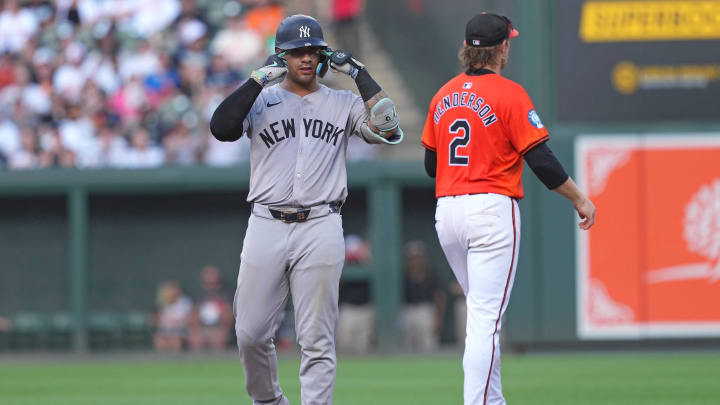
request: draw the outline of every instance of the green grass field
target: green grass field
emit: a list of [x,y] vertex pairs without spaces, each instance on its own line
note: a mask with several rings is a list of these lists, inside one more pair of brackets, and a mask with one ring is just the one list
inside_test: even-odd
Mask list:
[[[69,360],[0,361],[0,405],[176,405],[251,404],[244,391],[241,365],[230,353],[227,360],[191,357],[154,360],[136,356],[128,359],[75,361]],[[720,352],[686,354],[536,354],[520,356],[506,356],[503,361],[503,381],[506,398],[511,405],[532,404],[629,404],[673,404],[677,405],[720,404]],[[404,405],[429,404],[462,404],[462,374],[459,354],[427,357],[340,357],[334,403],[341,405],[380,404]],[[281,359],[281,382],[292,404],[299,405],[298,360],[290,357]]]

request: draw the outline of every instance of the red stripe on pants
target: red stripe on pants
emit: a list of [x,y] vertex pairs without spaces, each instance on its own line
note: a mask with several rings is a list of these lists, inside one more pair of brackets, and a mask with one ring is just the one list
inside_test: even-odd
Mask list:
[[507,297],[508,289],[514,265],[514,260],[516,245],[516,230],[514,208],[514,201],[512,198],[511,201],[513,234],[513,248],[511,262],[503,297],[496,322],[494,332],[492,336],[492,352],[490,366],[486,383],[483,404],[486,404],[487,400],[490,378],[491,378],[494,362],[494,356],[495,346],[494,337],[498,330],[498,326],[502,315],[502,310]]

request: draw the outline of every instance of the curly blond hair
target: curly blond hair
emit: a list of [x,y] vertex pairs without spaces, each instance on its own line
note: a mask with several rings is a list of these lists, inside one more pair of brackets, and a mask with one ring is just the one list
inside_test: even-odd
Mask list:
[[458,57],[465,69],[474,68],[485,67],[501,63],[502,43],[501,44],[485,47],[477,47],[465,45],[458,51]]

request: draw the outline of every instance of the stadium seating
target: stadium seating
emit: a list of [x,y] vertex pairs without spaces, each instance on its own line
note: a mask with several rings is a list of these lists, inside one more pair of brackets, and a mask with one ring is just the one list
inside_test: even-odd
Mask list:
[[9,347],[14,350],[32,350],[41,349],[45,347],[48,329],[48,318],[42,314],[34,312],[21,312],[12,317],[12,322],[13,328],[9,336]]
[[[6,331],[0,330],[0,351],[15,350],[28,350],[70,351],[73,347],[73,334],[75,322],[71,315],[66,312],[45,313],[25,311],[11,316],[12,329]],[[141,311],[131,311],[126,313],[108,312],[89,313],[87,325],[88,337],[88,345],[91,350],[98,351],[133,349],[149,349],[152,345],[152,330],[149,313]]]

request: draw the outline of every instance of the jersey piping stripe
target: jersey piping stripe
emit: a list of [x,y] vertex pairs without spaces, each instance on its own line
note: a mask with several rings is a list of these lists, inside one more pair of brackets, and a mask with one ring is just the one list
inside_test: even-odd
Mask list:
[[429,150],[434,151],[432,152],[436,151],[436,148],[433,148],[429,146],[424,142],[421,142],[423,146],[424,147]]
[[528,146],[521,152],[520,151],[520,155],[523,155],[528,151],[534,147],[542,142],[546,141],[550,138],[547,135],[540,139],[539,139]]
[[516,246],[516,239],[517,237],[514,204],[515,206],[514,200],[510,198],[512,214],[513,238],[513,246],[511,262],[503,297],[496,322],[494,332],[492,336],[492,352],[490,365],[484,393],[483,405],[487,404],[487,399],[490,380],[494,366],[495,340],[495,335],[498,330],[498,326],[502,315],[503,309],[507,296],[509,286],[514,266]]

